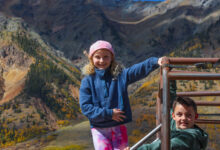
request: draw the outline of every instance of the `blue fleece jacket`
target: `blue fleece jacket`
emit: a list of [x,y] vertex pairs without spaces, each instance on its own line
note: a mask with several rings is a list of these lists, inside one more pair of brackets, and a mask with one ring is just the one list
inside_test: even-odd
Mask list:
[[[110,69],[103,70],[95,69],[95,74],[91,75],[85,76],[81,82],[80,91],[80,106],[83,114],[88,117],[91,127],[101,127],[99,128],[111,127],[122,124],[132,121],[132,115],[128,95],[127,89],[128,85],[145,77],[152,71],[158,67],[158,58],[152,57],[138,64],[136,64],[128,68],[122,70],[122,71],[115,80],[110,72]],[[125,112],[126,119],[122,122],[117,122],[112,119],[113,108],[117,108]]]

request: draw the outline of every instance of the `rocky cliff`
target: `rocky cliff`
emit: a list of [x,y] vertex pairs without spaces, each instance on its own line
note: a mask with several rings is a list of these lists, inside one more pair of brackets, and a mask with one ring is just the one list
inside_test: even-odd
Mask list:
[[3,94],[1,98],[0,104],[2,104],[13,98],[19,94],[23,88],[25,83],[25,77],[31,64],[33,61],[25,52],[20,49],[14,44],[13,44],[9,34],[19,29],[20,27],[21,29],[23,25],[18,23],[19,18],[17,21],[14,17],[14,21],[9,19],[3,15],[1,13],[0,15],[0,21],[1,19],[0,30],[1,33],[0,38],[1,36],[0,43],[0,60],[1,68],[0,66],[2,80],[1,84],[3,88],[1,93]]
[[0,104],[2,104],[12,99],[16,96],[23,90],[25,83],[26,76],[28,72],[30,66],[33,62],[34,61],[23,52],[15,47],[11,45],[9,46],[5,46],[1,47],[0,56],[1,62],[4,67],[3,68],[4,87],[5,93],[4,92],[4,97],[1,99]]

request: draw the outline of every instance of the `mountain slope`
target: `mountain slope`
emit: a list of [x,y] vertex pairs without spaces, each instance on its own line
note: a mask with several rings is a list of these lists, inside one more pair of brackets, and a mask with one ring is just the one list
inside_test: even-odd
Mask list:
[[57,52],[42,41],[37,34],[30,30],[22,20],[14,18],[10,18],[0,15],[2,25],[0,27],[0,53],[1,75],[0,86],[1,90],[0,109],[0,142],[1,148],[10,146],[15,144],[57,129],[64,124],[68,124],[69,120],[74,120],[81,116],[78,103],[78,90],[80,83],[80,71],[66,59],[62,57],[62,53]]
[[210,0],[206,1],[202,0],[194,0],[190,1],[184,0],[171,0],[159,3],[147,2],[117,1],[91,1],[87,0],[75,1],[62,1],[58,0],[51,2],[50,0],[44,1],[20,1],[11,0],[7,1],[2,1],[3,4],[0,10],[6,14],[17,16],[21,17],[41,35],[44,39],[56,48],[64,52],[65,56],[73,60],[79,59],[83,56],[82,51],[89,48],[90,44],[96,40],[103,39],[111,41],[116,51],[118,57],[116,58],[128,65],[138,62],[150,56],[160,56],[165,55],[197,34],[207,32],[207,29],[219,20],[220,13],[219,12],[220,3],[218,1]]

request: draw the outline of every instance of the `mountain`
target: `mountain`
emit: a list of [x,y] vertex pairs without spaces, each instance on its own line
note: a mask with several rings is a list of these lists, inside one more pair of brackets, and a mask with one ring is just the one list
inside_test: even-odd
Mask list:
[[0,17],[1,22],[0,27],[0,68],[1,72],[0,81],[0,148],[2,148],[19,143],[55,130],[66,124],[69,124],[70,120],[76,120],[82,117],[79,109],[78,98],[81,72],[67,59],[63,57],[62,53],[57,51],[45,43],[38,34],[32,31],[22,19],[7,17],[1,14]]
[[[78,105],[78,92],[81,76],[80,71],[74,65],[84,64],[86,60],[82,53],[83,49],[88,49],[91,43],[99,39],[105,39],[112,43],[116,51],[117,59],[126,66],[133,64],[151,56],[190,57],[220,57],[219,45],[220,41],[219,31],[220,25],[220,1],[212,0],[167,0],[163,2],[154,2],[126,0],[32,0],[0,0],[0,65],[0,112],[1,116],[0,129],[6,130],[0,134],[2,145],[6,146],[21,143],[8,149],[22,148],[33,149],[33,147],[40,149],[49,145],[66,147],[70,145],[73,149],[91,149],[91,137],[87,137],[90,133],[88,123],[82,119]],[[129,140],[132,145],[155,126],[155,103],[158,87],[158,69],[147,78],[129,87],[134,121],[128,125]],[[219,82],[188,82],[178,82],[179,90],[218,90]],[[207,125],[202,127],[210,134],[209,149],[214,150],[219,148],[219,125]],[[201,113],[212,111],[206,108],[201,109]],[[217,98],[205,98],[209,101],[217,101]],[[214,113],[219,112],[219,108],[215,108]],[[63,124],[66,128],[60,128]]]
[[84,56],[83,55],[82,51],[89,48],[90,44],[99,39],[104,39],[110,41],[116,49],[117,59],[125,63],[125,65],[130,65],[151,56],[161,56],[167,54],[177,47],[198,34],[201,34],[207,32],[208,28],[214,24],[219,20],[220,12],[219,13],[220,2],[213,0],[194,0],[190,1],[184,0],[169,0],[162,2],[142,2],[119,0],[112,1],[108,0],[77,0],[73,1],[67,0],[47,0],[43,1],[39,0],[34,1],[28,0],[17,1],[15,0],[1,0],[0,11],[7,15],[20,17],[24,19],[35,31],[39,33],[42,38],[55,48],[61,50],[65,56],[72,60],[77,60]]

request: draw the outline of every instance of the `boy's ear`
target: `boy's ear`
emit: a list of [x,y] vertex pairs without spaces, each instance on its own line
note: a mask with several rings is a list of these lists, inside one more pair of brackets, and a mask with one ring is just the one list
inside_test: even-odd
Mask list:
[[195,119],[198,119],[198,115],[199,116],[197,112],[195,115]]
[[174,112],[172,112],[172,117],[174,120],[175,114],[174,116]]

